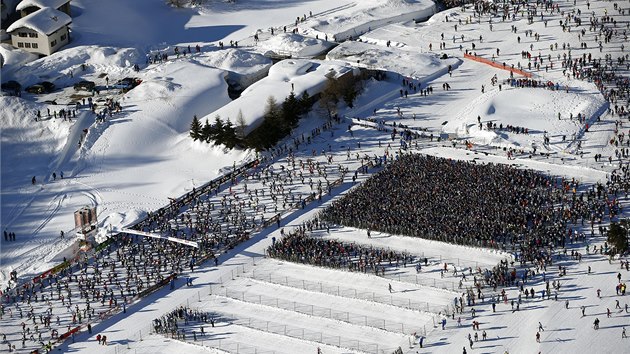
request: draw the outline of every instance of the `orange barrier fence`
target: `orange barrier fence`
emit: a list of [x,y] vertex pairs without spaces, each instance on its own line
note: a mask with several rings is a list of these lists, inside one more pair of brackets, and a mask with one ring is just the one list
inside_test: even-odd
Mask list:
[[532,78],[532,74],[528,72],[522,70],[516,69],[504,63],[498,63],[494,61],[481,57],[465,53],[463,57],[472,60],[489,65],[504,70],[510,71],[516,74],[524,76],[528,78]]

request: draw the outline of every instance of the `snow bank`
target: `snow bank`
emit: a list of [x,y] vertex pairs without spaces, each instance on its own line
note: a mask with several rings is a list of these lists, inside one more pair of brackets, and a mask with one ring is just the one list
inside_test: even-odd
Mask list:
[[6,75],[5,77],[5,72],[9,72],[15,70],[24,66],[28,63],[37,59],[39,57],[32,53],[27,52],[21,49],[17,49],[9,44],[4,43],[0,43],[0,57],[2,57],[3,63],[3,67],[2,69],[3,73],[2,78],[3,82],[10,80]]
[[355,41],[346,41],[333,49],[327,54],[326,58],[330,60],[340,60],[345,61],[370,68],[384,70],[399,74],[406,77],[422,80],[448,67],[448,65],[455,67],[461,60],[453,58],[445,59],[440,59],[438,55],[434,53],[422,53],[415,51],[407,51],[392,47],[388,48],[378,45]]
[[[427,19],[437,11],[437,6],[432,0],[389,0],[385,2],[379,1],[363,4],[363,7],[356,12],[340,14],[331,18],[310,21],[305,25],[313,30],[304,30],[308,33],[320,34],[320,37],[327,35],[335,40],[340,41],[350,38],[356,38],[361,35],[374,29],[389,24],[417,20]],[[367,7],[369,3],[373,6]]]
[[[46,57],[29,62],[24,65],[15,66],[3,70],[3,78],[15,79],[25,87],[43,80],[54,82],[57,87],[69,86],[82,79],[80,77],[96,73],[107,73],[116,76],[124,77],[133,72],[133,65],[144,61],[137,50],[130,48],[124,48],[89,46],[82,46],[63,50]],[[85,64],[85,72],[81,65]]]
[[281,103],[293,91],[300,96],[305,90],[312,96],[320,92],[330,76],[335,77],[354,69],[344,63],[335,61],[327,61],[300,59],[287,59],[272,66],[267,77],[257,82],[244,90],[239,98],[214,111],[204,118],[213,121],[216,116],[220,116],[224,121],[228,120],[235,123],[240,111],[247,125],[246,133],[250,132],[262,123],[267,101],[270,96],[274,97],[277,103]]
[[272,52],[275,54],[303,58],[311,58],[317,56],[331,48],[334,44],[321,39],[312,38],[303,36],[304,35],[289,33],[280,33],[280,34],[273,36],[266,40],[258,43],[257,48],[265,53]]
[[[601,94],[587,89],[587,85],[577,82],[578,88],[574,87],[567,92],[563,90],[554,91],[542,88],[512,88],[503,83],[504,90],[500,91],[495,88],[471,102],[468,106],[463,108],[458,115],[443,126],[443,132],[457,135],[461,138],[467,138],[476,143],[502,147],[523,148],[542,147],[545,134],[566,136],[567,142],[578,136],[584,131],[585,123],[581,123],[576,119],[579,113],[588,120],[594,119],[607,103]],[[506,130],[487,130],[485,124],[490,121],[497,124],[497,128],[501,123],[504,128],[508,125],[528,128],[529,134],[521,134],[511,133]],[[566,144],[550,144],[548,150],[557,151],[565,148]],[[484,129],[480,131],[477,119],[478,115],[484,125]],[[557,117],[561,111],[561,120]],[[572,114],[573,120],[569,119]]]

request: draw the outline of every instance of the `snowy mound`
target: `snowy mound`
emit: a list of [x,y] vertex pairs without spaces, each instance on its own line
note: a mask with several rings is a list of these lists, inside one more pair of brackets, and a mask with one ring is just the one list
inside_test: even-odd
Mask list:
[[228,48],[223,50],[206,53],[202,57],[197,57],[197,61],[203,64],[218,68],[220,69],[233,71],[243,75],[252,73],[256,73],[262,70],[266,70],[270,67],[272,63],[270,59],[260,54],[233,48]]
[[[347,61],[351,63],[357,63],[362,66],[395,72],[404,76],[422,79],[437,72],[446,68],[450,65],[455,66],[460,60],[451,58],[445,60],[439,59],[438,55],[433,53],[420,53],[416,51],[407,51],[396,48],[385,48],[382,46],[361,42],[351,41],[347,41],[336,47],[327,54],[327,59]],[[413,62],[413,66],[408,64]]]
[[[552,151],[565,150],[574,136],[578,136],[585,129],[585,125],[597,117],[605,107],[606,103],[602,95],[585,92],[574,88],[568,92],[561,90],[554,91],[542,88],[510,88],[503,84],[504,90],[500,91],[495,87],[462,109],[455,119],[447,123],[443,128],[444,132],[457,135],[462,138],[467,137],[474,142],[497,146],[518,148],[543,147],[544,136],[566,136],[566,144],[552,144],[547,148]],[[507,126],[519,127],[528,129],[528,134],[519,134],[505,130]],[[504,129],[488,130],[486,126],[487,122],[492,122],[498,127],[502,125]],[[481,119],[484,128],[479,130],[478,115]],[[577,119],[578,115],[587,117],[581,122]],[[558,112],[562,112],[559,120]]]
[[239,115],[242,115],[247,126],[246,133],[250,132],[262,123],[267,101],[271,95],[279,104],[293,91],[297,95],[301,95],[305,90],[312,96],[320,92],[326,83],[329,77],[335,77],[354,69],[341,62],[333,61],[324,61],[300,59],[288,59],[280,62],[271,67],[268,76],[245,89],[240,97],[203,118],[212,121],[219,115],[224,121],[229,119],[234,123]]
[[315,33],[327,34],[334,37],[335,40],[344,40],[351,37],[355,38],[364,33],[381,26],[395,22],[402,22],[427,18],[436,12],[436,6],[434,2],[430,0],[389,0],[385,2],[374,0],[362,1],[353,11],[343,12],[331,18],[310,21],[305,25]]
[[314,57],[328,50],[332,45],[331,43],[323,40],[303,36],[299,34],[287,33],[283,33],[271,37],[267,40],[261,42],[257,45],[266,53],[270,51],[278,55],[288,55],[300,57]]
[[79,76],[96,73],[115,73],[122,76],[132,71],[133,65],[143,61],[138,51],[131,48],[124,48],[89,46],[84,46],[67,49],[28,63],[22,66],[16,67],[12,70],[3,71],[3,77],[15,79],[23,85],[29,85],[43,80],[52,81],[58,86],[70,85],[79,80]]
[[23,67],[26,63],[36,60],[38,56],[20,49],[15,48],[9,44],[4,43],[0,43],[0,55],[3,59],[4,63],[3,69],[3,80],[7,80],[4,74],[5,72],[14,70],[17,68]]

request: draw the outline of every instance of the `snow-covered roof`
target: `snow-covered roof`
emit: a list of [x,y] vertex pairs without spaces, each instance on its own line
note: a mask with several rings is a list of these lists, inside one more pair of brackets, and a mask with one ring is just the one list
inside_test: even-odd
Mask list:
[[16,21],[6,31],[10,33],[22,27],[28,28],[40,33],[48,35],[54,32],[60,28],[71,23],[72,21],[71,17],[62,12],[52,8],[43,8]]
[[33,6],[41,8],[45,8],[48,7],[52,8],[57,9],[61,6],[71,1],[69,0],[23,0],[16,6],[16,10],[22,10]]

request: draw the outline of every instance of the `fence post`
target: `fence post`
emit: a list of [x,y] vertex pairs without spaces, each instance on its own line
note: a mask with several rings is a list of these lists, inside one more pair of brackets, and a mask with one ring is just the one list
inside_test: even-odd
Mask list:
[[200,291],[198,291],[198,301],[201,302],[200,297]]

